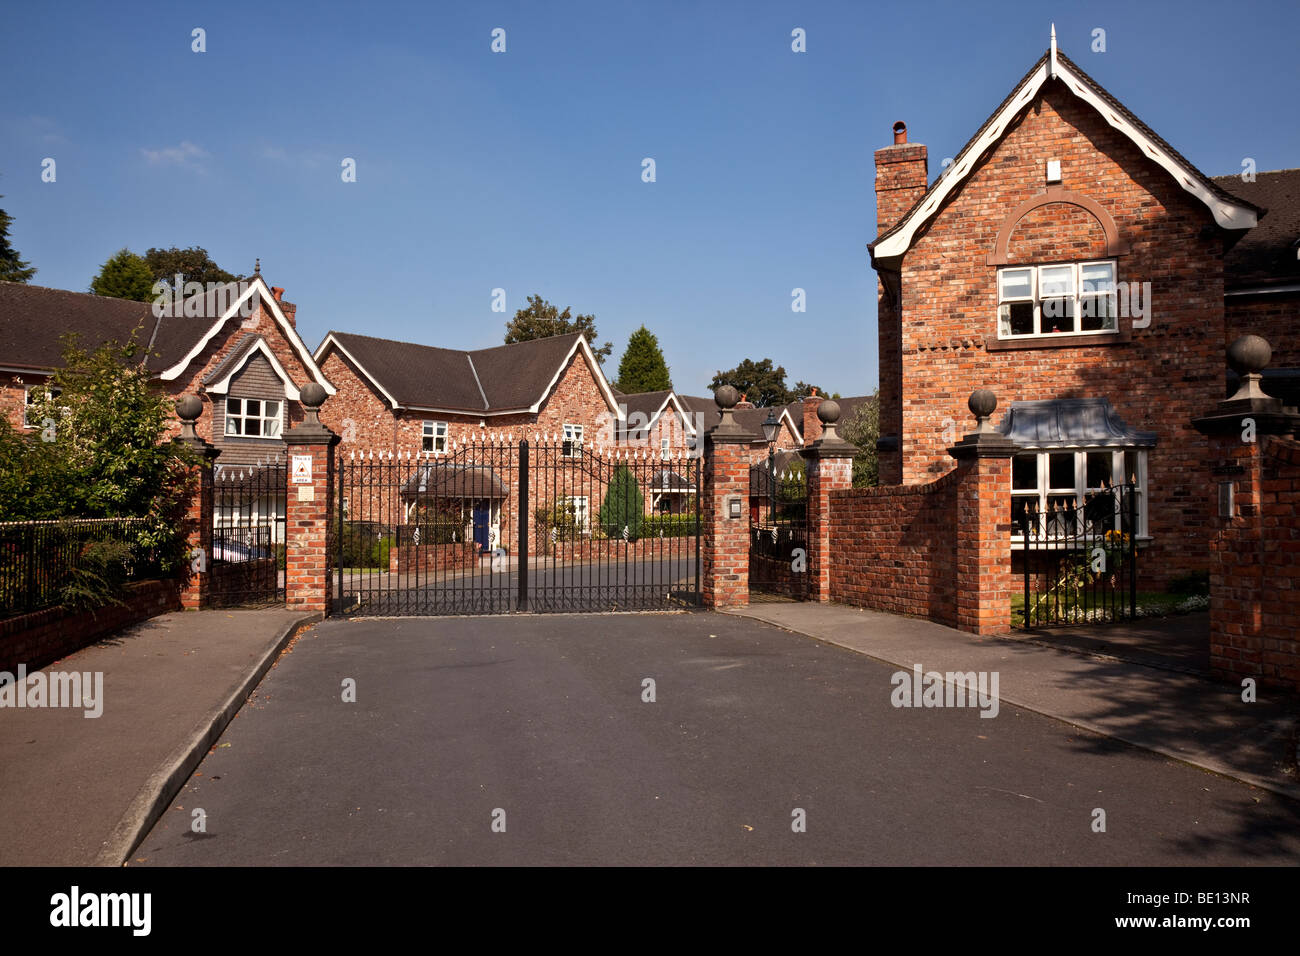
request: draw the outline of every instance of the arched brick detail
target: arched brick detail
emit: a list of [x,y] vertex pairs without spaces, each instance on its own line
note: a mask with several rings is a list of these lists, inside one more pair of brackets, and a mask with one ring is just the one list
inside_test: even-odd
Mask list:
[[1009,265],[1008,245],[1016,226],[1028,213],[1042,206],[1059,203],[1069,204],[1080,207],[1092,216],[1101,228],[1105,239],[1105,257],[1124,256],[1129,250],[1127,242],[1121,239],[1114,219],[1100,204],[1085,195],[1056,186],[1050,186],[1045,192],[1027,199],[1019,205],[1005,218],[998,231],[993,250],[987,258],[987,265]]

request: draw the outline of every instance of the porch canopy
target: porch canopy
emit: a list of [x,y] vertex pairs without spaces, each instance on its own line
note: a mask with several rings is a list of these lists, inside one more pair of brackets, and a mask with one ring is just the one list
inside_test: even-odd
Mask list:
[[411,499],[425,498],[480,499],[502,500],[509,497],[509,487],[487,466],[433,462],[420,465],[414,475],[401,487],[402,498]]
[[1070,448],[1081,447],[1150,448],[1156,445],[1157,433],[1138,430],[1131,427],[1120,417],[1107,398],[1066,398],[1036,401],[1013,401],[996,430],[1026,449]]

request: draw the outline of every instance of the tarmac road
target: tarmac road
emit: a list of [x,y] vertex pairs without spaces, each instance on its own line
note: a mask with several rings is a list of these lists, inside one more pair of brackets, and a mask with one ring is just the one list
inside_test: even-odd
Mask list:
[[[1292,865],[1300,856],[1300,803],[1003,704],[991,719],[975,708],[894,708],[892,668],[846,650],[740,617],[696,613],[329,620],[302,637],[269,675],[132,858],[130,865],[864,864],[901,865]],[[356,702],[342,700],[346,679],[355,680]],[[195,809],[203,810],[206,832],[192,831]],[[654,680],[654,702],[643,701],[646,678]],[[1105,832],[1095,832],[1098,809],[1105,812]],[[794,830],[801,809],[807,830]]]

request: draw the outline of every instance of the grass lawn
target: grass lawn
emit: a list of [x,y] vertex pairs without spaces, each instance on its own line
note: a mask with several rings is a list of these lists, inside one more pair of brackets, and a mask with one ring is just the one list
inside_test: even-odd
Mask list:
[[[1137,617],[1159,617],[1205,610],[1209,607],[1208,597],[1201,595],[1138,591],[1137,596]],[[1024,627],[1024,594],[1022,590],[1013,593],[1011,601],[1011,623],[1013,628]],[[1105,605],[1099,606],[1089,614],[1086,606],[1077,623],[1092,623],[1107,620]],[[1121,609],[1127,613],[1127,595],[1121,599]],[[1068,618],[1060,624],[1074,623]],[[1031,601],[1035,598],[1031,592]],[[1067,609],[1062,608],[1063,615]]]

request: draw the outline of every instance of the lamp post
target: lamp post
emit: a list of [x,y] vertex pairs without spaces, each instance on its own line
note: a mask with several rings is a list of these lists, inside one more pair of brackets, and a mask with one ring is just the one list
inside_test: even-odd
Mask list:
[[769,409],[769,413],[761,425],[764,437],[769,446],[769,471],[770,493],[769,521],[775,530],[777,495],[775,465],[775,454],[774,445],[780,424],[773,408]]

